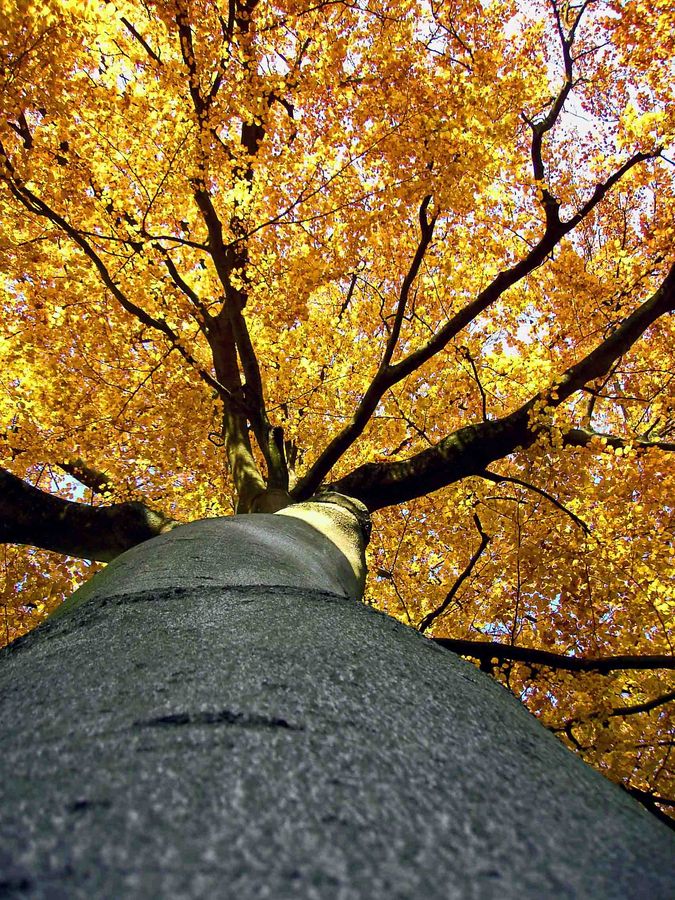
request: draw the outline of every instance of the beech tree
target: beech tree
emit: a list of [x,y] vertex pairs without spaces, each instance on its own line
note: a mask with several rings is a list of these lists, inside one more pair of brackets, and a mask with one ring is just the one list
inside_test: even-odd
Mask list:
[[3,1],[0,67],[0,269],[2,274],[0,534],[4,585],[1,635],[7,644],[39,623],[81,582],[126,550],[186,522],[231,514],[275,512],[330,490],[363,503],[373,518],[365,601],[478,664],[506,686],[572,749],[663,817],[674,806],[672,758],[672,508],[675,437],[672,309],[675,305],[673,163],[669,155],[675,117],[668,68],[674,45],[668,3],[611,1],[304,0],[49,0],[43,3]]

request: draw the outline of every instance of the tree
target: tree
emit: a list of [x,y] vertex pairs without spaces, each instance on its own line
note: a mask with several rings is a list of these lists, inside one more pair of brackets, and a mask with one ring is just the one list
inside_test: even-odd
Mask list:
[[673,109],[665,69],[673,48],[666,3],[449,3],[144,2],[52,3],[12,3],[3,9],[1,155],[2,171],[2,433],[6,464],[0,475],[0,538],[6,544],[4,630],[7,641],[41,621],[96,565],[179,523],[227,513],[273,512],[331,489],[363,503],[375,518],[366,601],[482,663],[582,756],[663,814],[673,803],[668,669],[672,669],[671,543],[673,422],[672,313],[674,304],[672,160]]

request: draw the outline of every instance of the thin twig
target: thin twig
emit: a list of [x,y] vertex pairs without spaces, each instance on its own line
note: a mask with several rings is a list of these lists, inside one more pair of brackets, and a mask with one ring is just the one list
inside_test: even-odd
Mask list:
[[465,580],[469,577],[480,557],[488,545],[490,538],[484,531],[480,520],[477,513],[474,513],[473,519],[481,539],[479,547],[472,557],[464,570],[460,575],[438,608],[427,614],[421,621],[418,626],[418,630],[422,633],[428,629],[438,617],[442,615],[451,603],[457,592]]
[[590,534],[590,528],[585,522],[548,492],[530,483],[513,476],[501,475],[486,469],[478,476],[497,484],[504,482],[512,483],[518,485],[534,492],[546,499],[559,509],[568,515],[586,534]]

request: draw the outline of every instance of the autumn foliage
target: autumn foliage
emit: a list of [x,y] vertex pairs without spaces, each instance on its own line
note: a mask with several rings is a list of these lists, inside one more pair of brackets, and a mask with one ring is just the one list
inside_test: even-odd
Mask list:
[[[585,759],[662,811],[672,807],[673,525],[675,422],[672,309],[675,303],[673,161],[675,114],[669,71],[674,35],[667,0],[526,0],[357,0],[351,3],[302,0],[0,0],[0,276],[2,280],[0,335],[0,541],[4,593],[0,629],[7,642],[34,626],[103,561],[177,521],[278,508],[328,486],[364,501],[374,515],[366,601],[479,661]],[[528,649],[609,664],[578,667]]]

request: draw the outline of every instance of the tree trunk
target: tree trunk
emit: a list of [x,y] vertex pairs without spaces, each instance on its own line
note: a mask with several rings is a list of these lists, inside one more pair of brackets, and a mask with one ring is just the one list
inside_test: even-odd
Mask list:
[[407,627],[359,603],[360,577],[332,541],[302,519],[265,514],[202,521],[177,529],[129,550],[72,597],[63,613],[3,652],[1,671],[0,892],[1,896],[72,897],[388,898],[672,898],[672,833],[629,797],[566,750],[508,692],[470,665]]

